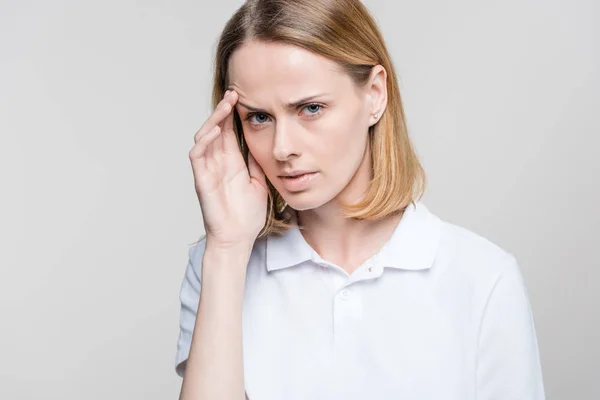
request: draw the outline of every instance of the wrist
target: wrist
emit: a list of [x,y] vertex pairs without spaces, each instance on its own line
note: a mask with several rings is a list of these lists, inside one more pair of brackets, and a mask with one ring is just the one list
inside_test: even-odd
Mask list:
[[210,252],[219,253],[244,252],[251,252],[254,245],[254,241],[243,239],[238,240],[234,241],[224,241],[214,237],[207,235],[206,238],[206,249],[212,251]]
[[203,258],[203,270],[218,271],[222,271],[226,273],[231,273],[231,271],[241,271],[245,272],[252,252],[253,244],[246,243],[228,244],[227,245],[211,243],[207,243]]

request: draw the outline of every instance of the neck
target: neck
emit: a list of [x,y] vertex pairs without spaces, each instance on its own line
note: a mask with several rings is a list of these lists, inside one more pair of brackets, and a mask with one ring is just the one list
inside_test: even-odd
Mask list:
[[339,266],[344,269],[350,274],[365,261],[378,252],[391,237],[402,217],[403,212],[377,221],[372,221],[352,219],[344,216],[338,208],[327,210],[321,207],[317,210],[309,210],[297,212],[296,221],[304,228],[300,231],[306,241],[322,258]]

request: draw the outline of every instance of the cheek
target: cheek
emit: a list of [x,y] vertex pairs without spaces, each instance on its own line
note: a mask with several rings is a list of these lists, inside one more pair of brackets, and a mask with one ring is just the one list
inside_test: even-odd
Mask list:
[[272,157],[272,153],[270,150],[270,144],[267,140],[266,135],[262,137],[255,135],[256,136],[249,135],[245,135],[244,138],[247,146],[249,150],[257,162],[261,167],[266,174],[268,174],[271,168],[270,167],[273,161]]
[[326,160],[333,166],[337,165],[346,169],[349,167],[348,163],[354,164],[362,158],[368,133],[368,129],[363,127],[363,122],[359,116],[346,116],[346,118],[339,118],[328,126],[323,137],[325,138],[320,148],[322,152],[321,159]]

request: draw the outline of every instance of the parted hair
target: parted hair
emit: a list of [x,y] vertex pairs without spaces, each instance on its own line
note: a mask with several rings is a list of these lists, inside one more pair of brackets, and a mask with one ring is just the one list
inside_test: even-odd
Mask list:
[[[347,217],[363,220],[377,220],[399,213],[424,195],[426,184],[426,176],[409,137],[397,78],[392,61],[381,33],[374,18],[366,7],[358,0],[247,0],[226,23],[218,39],[215,53],[212,98],[212,108],[216,108],[228,86],[228,64],[232,53],[247,41],[277,42],[297,46],[334,61],[352,80],[359,87],[364,87],[374,66],[381,65],[386,69],[387,105],[380,119],[368,129],[371,153],[371,182],[365,195],[358,203],[341,205],[343,211]],[[281,233],[291,227],[292,210],[267,178],[269,192],[265,225],[259,234],[258,238]],[[248,148],[244,141],[242,125],[239,115],[234,107],[234,130],[244,159],[248,164]]]

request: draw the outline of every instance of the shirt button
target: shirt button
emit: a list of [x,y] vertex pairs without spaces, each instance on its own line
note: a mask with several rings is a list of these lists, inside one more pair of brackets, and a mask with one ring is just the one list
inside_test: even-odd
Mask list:
[[350,296],[349,291],[345,290],[343,290],[340,294],[340,298],[343,300],[347,300],[349,297]]

